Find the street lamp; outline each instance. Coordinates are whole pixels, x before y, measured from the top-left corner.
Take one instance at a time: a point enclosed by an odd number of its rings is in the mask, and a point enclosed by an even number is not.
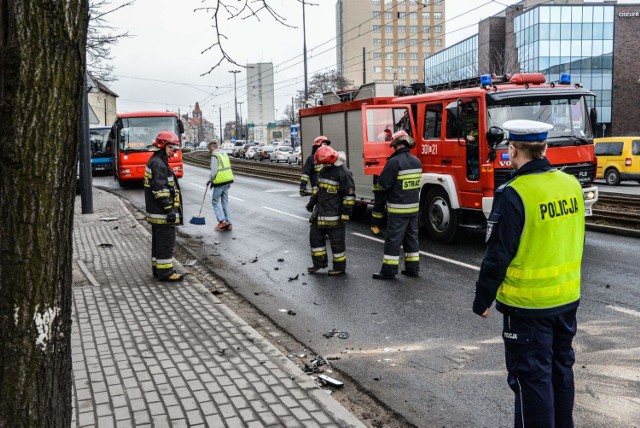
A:
[[[243,125],[242,105],[245,102],[238,102],[239,105],[240,103],[240,130],[242,137],[242,139],[246,139],[245,137],[242,129]]]
[[[303,14],[303,42],[304,64],[304,81],[305,87],[304,85],[305,108],[307,103],[308,95],[308,91],[307,68],[307,57],[306,34],[306,30],[305,7],[305,0],[302,0]]]
[[[237,80],[236,75],[242,71],[238,70],[230,70],[229,72],[234,74],[234,97],[235,117],[235,126],[236,138],[237,140],[238,121],[237,100]]]

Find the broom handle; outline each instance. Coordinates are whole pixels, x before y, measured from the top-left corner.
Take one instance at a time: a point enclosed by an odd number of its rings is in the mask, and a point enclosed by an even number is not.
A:
[[[201,215],[204,203],[208,189],[208,185],[206,188],[205,186],[205,191],[203,197],[200,209],[198,216],[199,217],[201,217]]]

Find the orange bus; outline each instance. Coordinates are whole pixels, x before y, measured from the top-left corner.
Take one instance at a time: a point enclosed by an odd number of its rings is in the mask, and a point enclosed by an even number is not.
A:
[[[140,183],[143,179],[146,165],[152,154],[148,147],[152,144],[157,134],[163,131],[173,131],[179,138],[184,131],[183,123],[174,112],[152,112],[147,111],[143,112],[119,113],[111,130],[110,138],[113,151],[114,177],[119,183],[123,187],[133,183]],[[178,178],[183,177],[183,168],[182,151],[178,150],[169,160],[169,164]]]

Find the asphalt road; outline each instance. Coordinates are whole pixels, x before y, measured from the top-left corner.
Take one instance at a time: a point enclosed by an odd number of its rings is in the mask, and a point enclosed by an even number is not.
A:
[[[296,185],[237,176],[230,193],[234,231],[216,233],[211,229],[216,223],[208,196],[205,205],[206,226],[185,225],[180,231],[202,242],[203,250],[213,257],[217,273],[232,287],[284,329],[317,353],[341,357],[334,365],[411,422],[420,427],[443,426],[507,427],[512,425],[513,397],[506,383],[502,341],[500,337],[502,316],[494,310],[487,321],[470,312],[474,288],[484,249],[483,232],[468,233],[456,245],[440,245],[421,237],[421,278],[401,277],[391,283],[371,280],[371,274],[379,269],[382,258],[382,241],[368,233],[368,219],[350,222],[347,228],[348,274],[342,277],[330,278],[324,274],[308,275],[305,268],[311,264],[308,242],[308,214],[303,207],[307,201],[298,195]],[[640,426],[640,270],[637,239],[587,232],[583,269],[583,298],[578,314],[579,329],[576,341],[576,400],[575,417],[577,426]],[[197,216],[208,173],[206,169],[185,165],[185,177],[181,181],[185,204],[185,219]],[[142,189],[120,189],[109,177],[95,177],[94,185],[111,188],[144,210]],[[335,328],[349,333],[348,339],[326,338],[321,334]],[[288,309],[294,309],[296,316],[286,315]]]

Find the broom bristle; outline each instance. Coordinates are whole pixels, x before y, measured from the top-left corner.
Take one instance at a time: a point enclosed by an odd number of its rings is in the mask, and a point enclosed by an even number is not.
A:
[[[198,225],[205,225],[205,218],[201,217],[193,217],[190,221],[191,224]]]

